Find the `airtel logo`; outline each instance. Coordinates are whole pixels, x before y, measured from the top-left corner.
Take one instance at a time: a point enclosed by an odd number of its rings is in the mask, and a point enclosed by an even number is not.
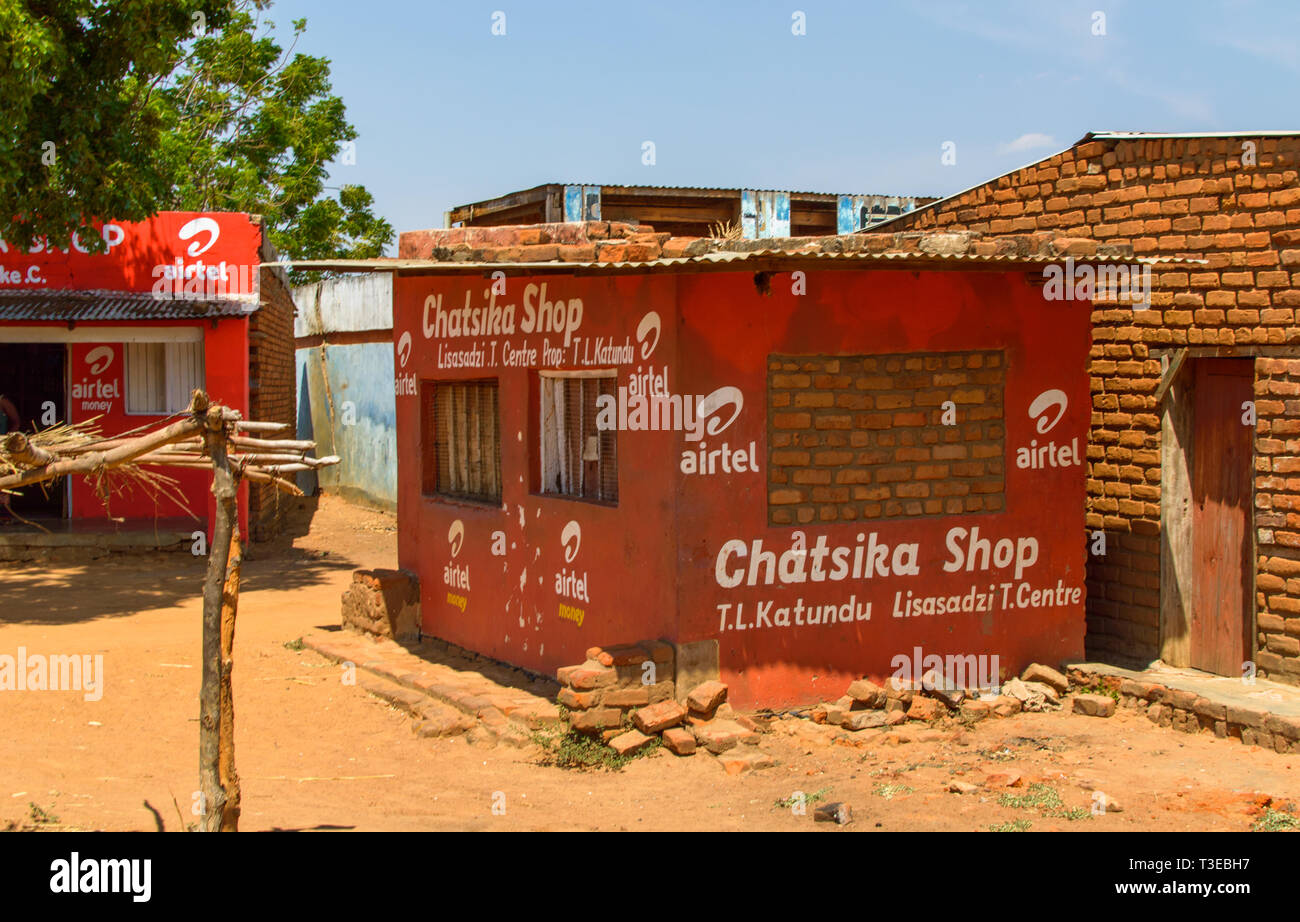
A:
[[[457,557],[462,547],[464,536],[464,526],[462,520],[458,519],[451,524],[448,534],[448,539],[451,549],[451,555],[453,559]]]
[[[1068,399],[1065,393],[1058,389],[1050,389],[1039,394],[1031,403],[1028,409],[1029,418],[1036,420],[1036,431],[1040,434],[1044,434],[1050,431],[1057,425],[1064,414],[1068,403]],[[1055,407],[1057,413],[1048,420],[1048,412]]]
[[[656,347],[660,337],[661,327],[661,319],[656,311],[650,311],[642,319],[637,328],[636,337],[641,346],[641,359],[648,359]]]
[[[98,346],[87,353],[84,361],[91,366],[89,372],[93,375],[98,375],[105,371],[113,362],[114,352],[110,346]]]
[[[220,228],[216,221],[209,217],[199,217],[188,222],[181,228],[178,235],[181,241],[186,241],[204,232],[210,235],[205,241],[196,240],[190,244],[186,251],[189,257],[197,257],[212,247],[216,242],[220,234]]]
[[[400,367],[404,368],[407,364],[412,348],[412,339],[410,331],[405,331],[399,339],[397,347]]]
[[[729,427],[739,416],[744,404],[743,392],[739,388],[732,386],[724,386],[715,390],[699,401],[697,409],[698,423],[695,431],[687,435],[687,440],[692,441],[700,439],[706,430],[709,435],[718,435]],[[726,418],[725,422],[720,419],[722,410],[729,406],[733,408],[730,416]]]
[[[565,552],[565,562],[571,562],[576,558],[581,542],[581,527],[577,521],[571,519],[561,532],[561,542]]]

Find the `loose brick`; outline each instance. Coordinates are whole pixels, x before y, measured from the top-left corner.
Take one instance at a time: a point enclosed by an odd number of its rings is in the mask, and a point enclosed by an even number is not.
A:
[[[638,709],[633,715],[633,725],[644,733],[653,734],[659,733],[666,729],[679,725],[686,716],[686,709],[675,701],[665,701]]]

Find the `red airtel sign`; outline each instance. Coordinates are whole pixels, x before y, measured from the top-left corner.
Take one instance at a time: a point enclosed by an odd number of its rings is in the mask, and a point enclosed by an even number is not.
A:
[[[151,292],[163,298],[219,293],[226,296],[256,295],[260,253],[260,229],[246,213],[165,212],[142,222],[102,222],[94,227],[107,249],[92,253],[81,237],[75,234],[66,249],[58,249],[41,238],[24,247],[0,239],[0,290],[12,289],[99,290]]]

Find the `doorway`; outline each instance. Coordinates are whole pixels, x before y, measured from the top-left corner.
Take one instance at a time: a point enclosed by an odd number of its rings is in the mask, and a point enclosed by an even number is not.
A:
[[[1161,597],[1162,659],[1171,665],[1189,667],[1216,674],[1238,676],[1253,656],[1255,566],[1253,524],[1254,466],[1254,360],[1250,358],[1189,358],[1171,388],[1165,408],[1162,447],[1162,536]]]
[[[66,368],[67,346],[60,343],[0,343],[0,393],[13,404],[17,412],[20,429],[27,432],[47,427],[42,418],[64,421],[67,415],[66,384]],[[43,488],[31,486],[11,498],[11,509],[25,518],[62,518],[65,514],[66,485],[60,481]],[[52,405],[53,413],[46,415]]]

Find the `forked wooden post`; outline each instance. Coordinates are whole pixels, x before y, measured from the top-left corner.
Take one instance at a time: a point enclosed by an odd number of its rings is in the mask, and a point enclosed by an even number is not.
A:
[[[233,670],[233,649],[242,559],[242,547],[237,520],[233,525],[229,561],[225,575],[221,616],[221,649],[219,751],[219,782],[225,793],[225,804],[221,816],[220,831],[227,832],[237,831],[241,797],[239,780],[235,762],[234,733],[234,705],[231,678]]]
[[[226,427],[220,407],[206,407],[204,444],[211,461],[213,473],[212,492],[215,498],[216,511],[203,595],[202,673],[200,701],[200,787],[202,799],[202,826],[205,831],[220,831],[235,824],[234,818],[228,819],[229,793],[222,781],[222,725],[223,671],[222,617],[226,580],[236,522],[237,484],[229,463]]]
[[[9,472],[0,471],[0,491],[8,491],[70,475],[99,476],[116,469],[139,471],[142,466],[212,469],[216,512],[203,591],[203,622],[200,704],[200,782],[203,831],[237,831],[241,796],[234,751],[234,712],[231,682],[242,551],[235,506],[240,478],[270,483],[283,492],[303,495],[284,475],[338,463],[338,457],[316,459],[306,454],[316,446],[312,441],[261,439],[246,433],[274,432],[284,428],[283,424],[243,420],[237,412],[210,402],[205,392],[196,390],[182,419],[149,434],[103,439],[72,427],[54,427],[31,435],[15,432],[0,440],[0,456]]]

